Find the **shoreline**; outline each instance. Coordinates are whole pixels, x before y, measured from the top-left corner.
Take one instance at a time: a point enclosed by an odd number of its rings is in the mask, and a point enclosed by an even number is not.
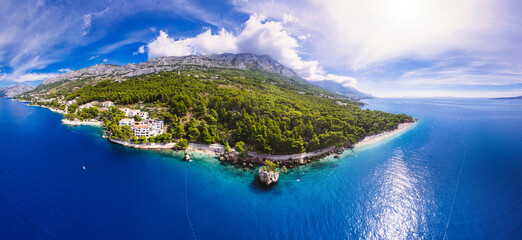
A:
[[[133,143],[129,141],[124,141],[115,139],[107,138],[109,142],[118,144],[123,146],[128,147],[139,149],[174,149],[176,145],[174,144],[176,143],[143,143],[139,144]]]
[[[359,142],[355,143],[353,148],[359,148],[377,143],[390,138],[394,136],[396,136],[400,133],[404,132],[409,129],[413,126],[419,121],[417,120],[413,122],[401,123],[400,123],[396,129],[390,131],[386,131],[381,133],[367,136]]]
[[[249,151],[247,158],[236,162],[242,163],[249,162],[251,163],[263,164],[263,159],[266,159],[285,164],[303,165],[315,161],[322,159],[333,154],[341,154],[350,148],[336,148],[334,145],[326,148],[317,150],[312,152],[306,152],[297,154],[285,155],[267,155]],[[413,122],[399,123],[397,129],[384,132],[374,135],[370,135],[358,142],[354,144],[352,149],[358,148],[380,142],[411,128],[418,120]],[[211,156],[221,155],[224,154],[224,146],[218,143],[210,144],[192,142],[188,144],[186,151],[204,154]],[[174,150],[176,145],[175,143],[156,143],[136,144],[128,141],[124,141],[108,138],[109,142],[136,149],[157,150]],[[75,126],[87,125],[88,126],[102,127],[103,122],[97,121],[85,121],[62,119],[62,124],[66,125]],[[40,107],[45,108],[57,113],[65,114],[65,112],[48,107],[28,104],[28,106]]]
[[[103,123],[100,121],[94,120],[82,121],[78,120],[74,120],[62,119],[62,124],[66,125],[75,126],[85,125],[89,126],[102,127]]]

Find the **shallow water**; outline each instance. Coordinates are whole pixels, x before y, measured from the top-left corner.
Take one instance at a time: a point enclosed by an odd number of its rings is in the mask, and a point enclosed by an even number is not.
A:
[[[30,107],[22,103],[0,99],[0,172],[0,235],[2,239],[195,239],[269,239],[278,238],[301,239],[442,239],[446,233],[446,239],[518,239],[522,234],[522,100],[450,99],[376,99],[368,101],[367,108],[409,114],[420,119],[414,128],[384,142],[345,152],[340,159],[328,158],[282,175],[279,183],[271,188],[263,188],[254,183],[254,173],[221,164],[213,156],[195,155],[192,163],[182,162],[182,155],[166,151],[151,151],[132,149],[112,144],[101,138],[99,129],[94,127],[69,127],[60,124],[61,115],[42,108]]]

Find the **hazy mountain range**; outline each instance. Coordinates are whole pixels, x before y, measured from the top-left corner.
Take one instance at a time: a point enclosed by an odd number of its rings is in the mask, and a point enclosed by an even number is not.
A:
[[[343,86],[343,85],[337,82],[329,80],[324,80],[322,81],[307,81],[310,83],[337,94],[343,95],[354,98],[359,99],[366,99],[373,98],[373,96],[369,94],[365,93],[362,92],[352,87],[347,86]]]
[[[8,87],[0,88],[0,97],[13,97],[17,95],[25,92],[30,91],[34,89],[34,87],[22,85],[18,84],[19,85],[16,85]]]

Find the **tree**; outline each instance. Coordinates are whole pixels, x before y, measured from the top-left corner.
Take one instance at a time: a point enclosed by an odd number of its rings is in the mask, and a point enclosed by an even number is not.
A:
[[[212,137],[209,132],[207,124],[206,123],[201,126],[201,131],[200,140],[205,143],[212,143],[213,141]]]
[[[185,131],[183,126],[180,120],[174,122],[173,125],[171,125],[169,129],[170,129],[174,138],[180,138],[185,135]]]
[[[69,113],[75,113],[79,106],[76,104],[70,104],[67,108]]]
[[[133,136],[133,132],[131,128],[128,126],[122,126],[121,129],[122,134],[121,135],[121,139],[126,140],[127,140]]]
[[[239,151],[239,155],[242,159],[243,158],[247,157],[248,153],[248,151],[245,146],[245,143],[241,141],[237,142],[236,143],[236,144],[234,148],[238,153]]]
[[[309,145],[309,150],[312,151],[316,150],[320,148],[320,141],[316,134],[314,133]]]
[[[268,160],[265,160],[265,162],[263,168],[266,171],[273,172],[277,172],[277,167],[276,163],[272,162]]]
[[[176,144],[179,149],[186,149],[188,146],[188,140],[186,139],[180,139],[177,144]]]
[[[196,125],[196,122],[193,117],[189,122],[188,125],[187,134],[190,141],[196,141],[198,140],[200,135],[200,131],[198,129]]]
[[[231,151],[230,145],[229,145],[228,141],[225,141],[224,146],[224,150],[226,153]]]
[[[146,137],[142,136],[141,136],[138,138],[138,142],[141,143],[148,143],[148,139]]]

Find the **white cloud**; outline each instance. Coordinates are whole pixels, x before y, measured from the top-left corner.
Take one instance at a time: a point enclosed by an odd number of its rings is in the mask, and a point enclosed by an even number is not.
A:
[[[311,80],[337,80],[349,86],[355,86],[356,82],[354,78],[340,76],[329,74],[325,74],[318,61],[310,60],[304,60],[298,55],[299,47],[298,41],[285,30],[281,22],[267,20],[262,16],[252,15],[248,21],[244,23],[244,28],[239,34],[235,35],[222,28],[217,34],[213,34],[211,30],[207,29],[197,36],[190,38],[177,39],[172,38],[164,31],[160,31],[160,35],[155,39],[147,44],[148,57],[151,58],[165,56],[182,56],[194,54],[247,53],[270,56],[284,65],[293,69],[302,77]]]
[[[299,0],[273,1],[269,0],[247,1],[236,0],[232,2],[238,10],[250,14],[264,15],[273,20],[283,22],[285,30],[300,40],[299,50],[321,63],[322,66],[337,72],[357,76],[360,89],[378,96],[402,96],[404,91],[405,95],[426,96],[434,96],[420,90],[429,88],[435,91],[458,94],[459,87],[466,96],[484,94],[486,88],[497,91],[506,91],[516,85],[522,84],[522,76],[519,72],[522,66],[522,50],[519,46],[522,38],[522,19],[519,12],[521,4],[515,0],[463,0],[459,1],[447,0],[331,0],[327,1]],[[480,89],[481,91],[465,93],[465,89]],[[414,94],[415,90],[419,88],[419,94]],[[448,91],[452,86],[455,91]],[[385,74],[384,69],[391,71]]]
[[[355,78],[351,77],[334,75],[333,74],[329,74],[324,78],[326,79],[335,81],[343,85],[343,86],[352,87],[356,87],[357,80]]]
[[[159,36],[155,40],[151,42],[147,45],[149,58],[159,57],[164,56],[181,56],[193,54],[193,51],[189,45],[190,43],[185,40],[179,40],[177,41],[168,37],[168,34],[161,29]]]
[[[0,81],[7,80],[5,81],[22,82],[44,80],[53,77],[57,76],[60,74],[52,73],[27,73],[22,75],[6,74],[0,75]]]
[[[59,69],[58,72],[60,72],[65,73],[71,71],[71,69],[69,68],[62,68],[64,69]]]
[[[287,30],[298,36],[302,36],[311,32],[319,41],[310,42],[310,47],[318,60],[325,64],[348,66],[355,70],[364,68],[370,64],[400,57],[432,57],[444,52],[456,49],[465,49],[482,50],[496,48],[480,37],[486,34],[495,35],[488,21],[493,20],[490,13],[493,7],[490,1],[482,0],[427,0],[423,1],[411,0],[362,1],[354,0],[309,1],[293,0],[281,2],[267,1],[236,1],[235,3],[240,10],[254,14],[263,14],[269,17],[288,23]]]
[[[103,59],[104,64],[105,63],[108,62],[108,59]]]
[[[93,60],[99,57],[99,55],[95,55],[97,56],[92,56],[87,59],[89,60]]]
[[[141,45],[136,52],[133,52],[133,55],[144,54],[145,52],[145,45]]]
[[[83,36],[88,34],[90,30],[91,26],[92,19],[92,15],[90,14],[85,14],[83,17],[84,24],[81,31],[81,35],[83,35]]]
[[[81,31],[81,35],[83,36],[87,35],[90,31],[91,30],[92,22],[93,18],[97,18],[100,17],[108,11],[109,11],[109,7],[106,8],[106,9],[98,13],[89,14],[85,14],[83,17],[83,23],[84,21]]]

